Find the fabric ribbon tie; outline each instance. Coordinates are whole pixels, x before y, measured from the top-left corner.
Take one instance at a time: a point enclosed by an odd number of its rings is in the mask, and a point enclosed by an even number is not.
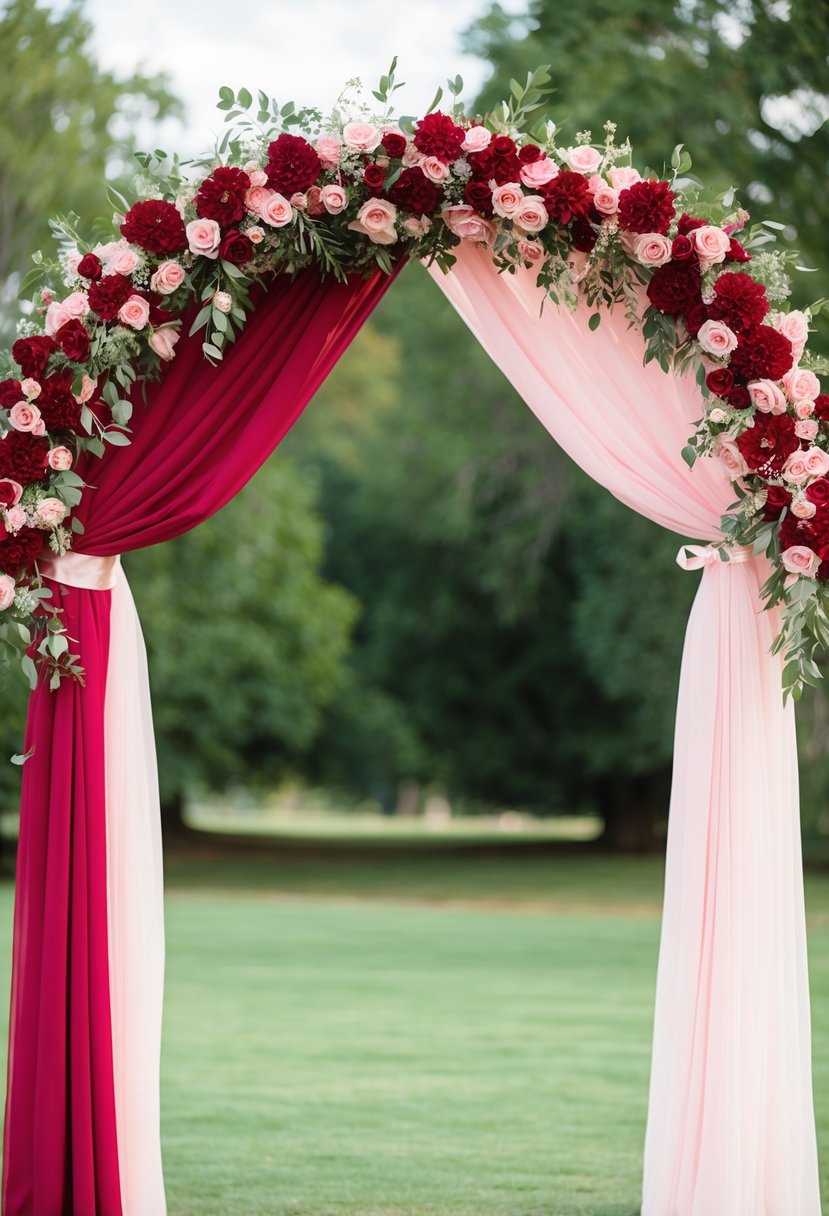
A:
[[[120,556],[97,556],[71,551],[59,557],[50,557],[40,562],[39,567],[42,576],[64,585],[94,591],[102,591],[111,590],[116,584],[120,575]]]
[[[728,547],[724,550],[713,545],[704,546],[691,544],[685,544],[680,547],[676,557],[676,564],[685,571],[696,571],[705,567],[721,563],[725,565],[743,563],[751,560],[754,555],[752,546],[736,546]],[[720,556],[723,552],[727,553],[727,559]]]

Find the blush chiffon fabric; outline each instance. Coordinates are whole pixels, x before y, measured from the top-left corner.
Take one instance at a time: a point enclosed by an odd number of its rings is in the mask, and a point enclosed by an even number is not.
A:
[[[201,336],[181,339],[161,381],[149,386],[147,404],[136,395],[131,446],[110,449],[105,460],[78,467],[94,486],[77,512],[85,527],[78,553],[49,563],[50,585],[85,669],[85,685],[65,680],[54,694],[42,681],[31,697],[26,746],[15,902],[9,1063],[4,1133],[2,1211],[9,1216],[163,1216],[166,1210],[161,1164],[158,1093],[164,952],[160,823],[149,686],[140,625],[116,555],[175,537],[202,522],[232,498],[277,446],[395,277],[381,274],[339,283],[310,270],[278,279],[262,297],[241,338],[215,369],[202,357]]]
[[[775,612],[762,611],[760,588],[768,573],[766,559],[706,562],[685,637],[678,701],[641,1216],[821,1216],[811,1070],[811,1037],[793,706],[781,700],[781,659],[769,654],[778,624]],[[718,542],[720,517],[736,497],[719,461],[707,458],[689,470],[679,455],[704,408],[694,378],[664,374],[655,362],[643,367],[644,339],[627,325],[622,309],[603,314],[597,332],[588,331],[589,309],[543,308],[533,270],[498,274],[489,250],[463,243],[448,275],[433,267],[430,273],[483,347],[557,442],[586,472],[628,506],[684,537]]]

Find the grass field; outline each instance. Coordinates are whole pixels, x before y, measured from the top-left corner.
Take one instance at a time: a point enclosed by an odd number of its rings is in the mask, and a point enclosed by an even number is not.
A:
[[[615,860],[598,857],[420,856],[401,851],[375,863],[348,853],[320,858],[172,859],[168,865],[168,964],[163,1079],[164,1154],[171,1216],[632,1216],[638,1209],[662,870],[655,860]],[[810,876],[808,890],[815,1039],[815,1083],[822,1157],[829,1158],[829,878]],[[0,888],[0,967],[7,982],[10,929],[10,887]]]

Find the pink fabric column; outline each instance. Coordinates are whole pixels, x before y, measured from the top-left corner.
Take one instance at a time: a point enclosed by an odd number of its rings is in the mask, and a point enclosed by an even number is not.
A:
[[[140,634],[120,589],[105,591],[55,585],[88,675],[85,687],[65,682],[54,695],[42,683],[32,696],[26,742],[35,751],[25,768],[15,910],[10,1049],[4,1140],[3,1213],[12,1216],[164,1216],[157,1119],[158,1076],[136,1068],[131,1051],[150,1062],[158,1059],[160,999],[152,1004],[145,1040],[125,993],[135,990],[135,974],[159,975],[163,959],[123,954],[159,939],[133,923],[137,912],[160,924],[160,885],[155,863],[158,812],[151,771],[131,794],[129,774],[140,770],[147,740],[134,730],[148,691],[140,665]],[[96,487],[81,504],[84,552],[105,557],[168,539],[193,527],[226,504],[274,450],[392,281],[378,272],[369,280],[322,281],[313,269],[274,282],[223,363],[215,369],[203,360],[200,337],[182,339],[162,381],[149,387],[147,405],[136,395],[132,446],[109,450],[105,463],[91,462],[87,474]],[[150,867],[126,885],[109,882],[108,865],[129,863],[124,842],[135,832],[145,834],[134,863]],[[117,599],[115,653],[110,663],[110,617],[113,595]],[[112,822],[107,798],[117,796],[119,822]],[[123,683],[135,679],[134,696]]]
[[[768,654],[775,629],[775,615],[761,611],[759,588],[766,574],[763,559],[706,565],[686,635],[679,695],[641,1216],[821,1216],[812,1094],[809,1003],[793,709],[782,705],[780,660]],[[588,331],[586,308],[574,314],[547,304],[540,315],[541,294],[530,271],[498,275],[487,249],[465,245],[449,276],[434,268],[431,274],[484,347],[554,438],[585,471],[627,505],[681,535],[711,541],[719,539],[719,519],[735,495],[718,461],[705,460],[688,470],[679,454],[703,408],[694,379],[665,375],[655,363],[644,367],[642,336],[628,329],[622,310],[603,315],[597,332]]]

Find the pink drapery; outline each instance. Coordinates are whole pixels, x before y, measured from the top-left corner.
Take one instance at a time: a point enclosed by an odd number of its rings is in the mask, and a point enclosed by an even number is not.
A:
[[[3,1216],[162,1216],[164,1208],[157,1115],[157,1069],[163,953],[159,872],[140,876],[138,888],[133,870],[160,861],[157,802],[143,649],[126,582],[111,562],[112,579],[102,583],[68,575],[52,585],[82,657],[87,685],[65,683],[52,695],[42,683],[32,696],[26,742],[35,751],[25,765],[15,908],[10,1045],[3,1160]],[[169,539],[195,526],[228,502],[279,443],[392,281],[384,274],[337,284],[312,270],[278,280],[261,300],[242,337],[217,369],[204,362],[199,338],[183,338],[163,380],[150,388],[148,405],[136,400],[131,447],[110,449],[105,462],[89,464],[88,475],[95,487],[78,512],[86,528],[78,548],[102,558]],[[151,994],[139,1000],[146,980]]]
[[[776,629],[775,615],[761,611],[759,589],[767,574],[764,559],[706,564],[686,634],[678,703],[641,1216],[821,1216],[811,1075],[810,1022],[793,708],[782,704],[780,660],[768,654]],[[633,509],[687,538],[719,540],[719,518],[735,496],[719,462],[706,459],[689,471],[679,454],[703,409],[694,379],[666,376],[656,364],[643,366],[643,339],[628,328],[621,309],[603,317],[596,333],[588,331],[587,312],[544,307],[532,271],[498,275],[487,249],[463,245],[448,276],[433,268],[433,277],[489,354],[554,438],[585,471]]]

